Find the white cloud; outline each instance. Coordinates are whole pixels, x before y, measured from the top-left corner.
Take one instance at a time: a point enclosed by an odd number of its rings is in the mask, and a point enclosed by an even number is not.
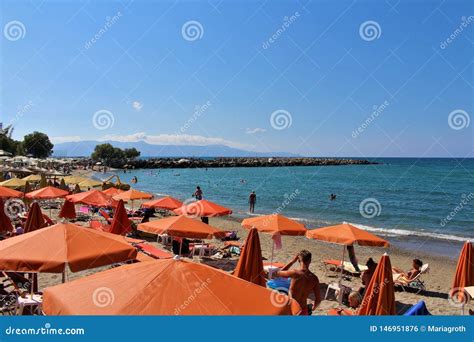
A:
[[[107,135],[97,140],[104,141],[106,140],[124,142],[133,142],[142,141],[154,145],[196,145],[200,146],[213,145],[223,145],[238,148],[245,148],[250,146],[243,144],[216,137],[206,137],[198,135],[178,134],[171,134],[149,135],[144,132],[139,132],[129,135]]]
[[[256,128],[252,128],[254,129],[248,128],[246,129],[246,133],[249,134],[253,134],[266,132],[266,129],[262,128],[258,128],[258,127]]]
[[[133,101],[132,106],[136,111],[140,111],[143,107],[143,103],[142,103],[138,101]]]
[[[78,142],[82,140],[80,136],[58,136],[56,137],[51,137],[50,139],[53,144],[58,144],[66,142]]]

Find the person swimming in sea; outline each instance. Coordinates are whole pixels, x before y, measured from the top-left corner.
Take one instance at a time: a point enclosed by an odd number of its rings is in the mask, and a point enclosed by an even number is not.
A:
[[[330,194],[330,197],[329,198],[331,201],[336,199],[337,196],[334,194]]]

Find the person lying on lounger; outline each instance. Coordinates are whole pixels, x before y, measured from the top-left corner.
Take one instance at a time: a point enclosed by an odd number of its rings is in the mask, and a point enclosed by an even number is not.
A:
[[[392,268],[393,276],[393,280],[396,281],[409,282],[415,278],[421,271],[421,267],[423,266],[423,262],[419,259],[413,259],[412,269],[406,273],[399,269],[394,267]]]
[[[309,270],[309,264],[310,266],[312,256],[310,252],[306,250],[302,250],[286,265],[281,270],[277,271],[273,274],[273,278],[291,278],[291,282],[289,290],[289,296],[297,301],[300,305],[302,309],[301,315],[310,315],[310,311],[307,302],[308,296],[312,293],[314,293],[315,300],[312,306],[312,311],[314,311],[321,302],[321,298],[318,277]],[[297,262],[299,262],[301,268],[293,270],[288,270]]]

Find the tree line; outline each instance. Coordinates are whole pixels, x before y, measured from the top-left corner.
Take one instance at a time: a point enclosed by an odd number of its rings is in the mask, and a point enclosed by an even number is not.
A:
[[[35,131],[24,136],[23,140],[16,140],[12,138],[13,130],[13,126],[10,125],[0,129],[0,149],[1,149],[14,155],[30,155],[36,158],[45,158],[52,155],[54,145],[46,134],[41,132]]]

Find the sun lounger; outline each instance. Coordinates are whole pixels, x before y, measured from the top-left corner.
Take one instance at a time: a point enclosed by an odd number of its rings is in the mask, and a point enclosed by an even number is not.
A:
[[[151,245],[145,243],[141,243],[136,245],[137,248],[147,255],[156,259],[166,259],[171,258],[174,256],[173,255],[165,251],[159,249]]]
[[[199,257],[207,256],[211,256],[212,254],[216,249],[217,248],[213,245],[205,243],[201,243],[195,244],[196,243],[192,243],[189,245],[190,249],[190,255],[195,257],[196,253]]]
[[[324,260],[323,263],[326,273],[330,271],[336,272],[340,272],[341,266],[341,260],[336,260],[333,259],[329,260]],[[353,275],[358,275],[362,272],[368,269],[367,266],[358,264],[360,271],[361,272],[357,272],[351,262],[345,261],[343,267],[344,272]],[[334,270],[331,269],[333,268]]]
[[[395,287],[401,288],[404,292],[407,292],[407,290],[411,289],[415,290],[418,295],[421,292],[426,290],[425,282],[421,280],[421,277],[425,274],[429,272],[429,264],[424,264],[421,268],[419,274],[414,278],[408,281],[406,279],[402,278],[394,279],[394,283]]]
[[[112,223],[112,219],[111,218],[105,210],[101,209],[99,209],[99,214],[110,224]]]
[[[96,220],[91,220],[89,223],[89,227],[94,229],[97,230],[106,232],[110,232],[111,225],[103,225],[100,221]]]

